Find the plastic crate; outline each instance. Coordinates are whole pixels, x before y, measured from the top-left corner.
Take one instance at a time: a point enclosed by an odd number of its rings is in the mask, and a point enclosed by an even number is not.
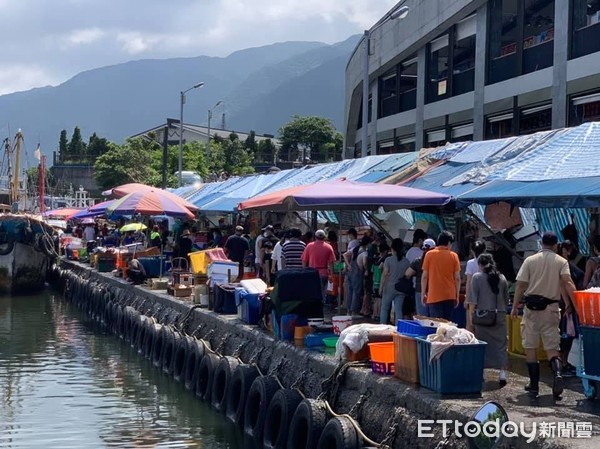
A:
[[[370,353],[372,371],[379,374],[388,375],[393,375],[395,371],[394,341],[390,342],[370,343],[368,345]]]
[[[579,321],[581,325],[592,326],[600,326],[600,293],[596,292],[580,291],[576,291],[574,296],[575,296],[576,309],[578,314]]]
[[[116,260],[113,258],[97,258],[97,267],[99,272],[109,272],[113,271],[116,267]]]
[[[416,338],[418,354],[420,384],[424,387],[435,391],[441,394],[480,394],[482,389],[485,351],[487,344],[481,341],[477,344],[467,345],[454,345],[442,353],[440,358],[430,363],[431,343],[420,337]]]
[[[513,354],[521,355],[525,355],[525,351],[522,344],[521,328],[522,316],[519,316],[515,319],[509,316],[507,317],[508,339],[508,351]],[[541,340],[540,345],[538,351],[538,359],[543,360],[547,360],[547,354],[543,347]]]
[[[580,326],[579,331],[581,335],[583,343],[583,351],[584,355],[583,357],[585,374],[589,376],[600,376],[600,353],[597,351],[600,346],[600,327],[584,326]]]
[[[412,336],[426,336],[434,333],[437,331],[437,327],[422,326],[419,322],[411,320],[397,320],[397,332],[400,334]]]
[[[395,377],[406,382],[419,383],[419,370],[417,344],[415,337],[394,333],[393,337],[395,357]]]

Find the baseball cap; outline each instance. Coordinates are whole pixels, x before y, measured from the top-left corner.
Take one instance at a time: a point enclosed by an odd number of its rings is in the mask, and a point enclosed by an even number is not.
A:
[[[427,238],[429,239],[425,239],[422,246],[422,249],[431,249],[436,247],[436,245],[435,240]]]
[[[271,231],[275,228],[271,225],[268,225],[261,230],[265,231],[269,230]]]
[[[235,227],[235,231],[238,232],[243,232],[244,230],[243,226],[239,226],[239,225]]]
[[[324,239],[326,236],[324,230],[317,230],[315,233],[315,237],[320,239]]]

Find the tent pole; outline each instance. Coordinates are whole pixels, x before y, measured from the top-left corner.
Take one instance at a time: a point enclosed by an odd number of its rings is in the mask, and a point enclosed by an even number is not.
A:
[[[392,237],[383,226],[380,220],[374,216],[371,212],[365,211],[363,211],[364,216],[375,225],[376,228],[381,232],[388,238],[393,241]]]

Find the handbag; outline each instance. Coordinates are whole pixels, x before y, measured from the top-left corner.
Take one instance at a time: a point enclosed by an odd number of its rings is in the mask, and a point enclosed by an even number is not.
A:
[[[414,294],[414,288],[412,279],[408,279],[404,276],[403,276],[398,279],[398,280],[395,285],[395,288],[397,292],[403,293],[407,296],[410,296]]]
[[[472,315],[472,321],[473,325],[483,326],[487,327],[491,327],[495,325],[497,321],[498,303],[498,299],[497,297],[496,310],[475,310]]]

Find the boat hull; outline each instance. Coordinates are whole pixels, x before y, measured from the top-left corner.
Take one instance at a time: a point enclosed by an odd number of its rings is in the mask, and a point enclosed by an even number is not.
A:
[[[32,246],[21,242],[15,242],[11,244],[4,243],[0,248],[0,293],[6,293],[15,294],[35,292],[41,290],[45,285],[46,277],[51,258],[46,254],[41,252]]]

